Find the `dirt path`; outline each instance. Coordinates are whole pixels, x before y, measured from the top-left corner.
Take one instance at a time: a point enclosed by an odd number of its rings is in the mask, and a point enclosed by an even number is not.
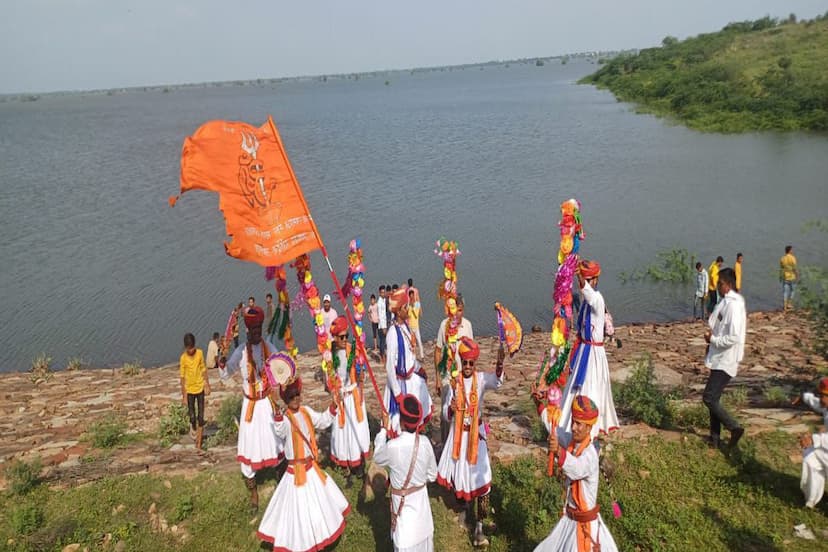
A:
[[[192,474],[205,468],[236,471],[235,446],[216,446],[201,454],[195,450],[191,439],[186,435],[170,448],[161,447],[157,436],[160,418],[170,403],[180,400],[177,366],[169,365],[129,375],[120,371],[94,369],[53,374],[49,380],[33,384],[29,373],[0,374],[0,487],[5,488],[2,466],[15,458],[31,459],[39,456],[45,467],[45,476],[54,486],[73,485],[111,475],[134,473]],[[749,400],[740,411],[748,426],[748,435],[777,428],[794,434],[807,431],[807,423],[816,423],[817,415],[791,408],[766,408],[763,390],[774,385],[791,395],[814,381],[820,372],[828,371],[828,363],[805,349],[811,337],[807,322],[802,317],[772,313],[753,313],[749,317],[746,353],[739,375],[730,386],[746,386]],[[633,361],[646,352],[652,356],[658,381],[668,387],[680,386],[691,400],[698,400],[707,375],[701,360],[705,349],[701,322],[679,322],[663,324],[644,324],[619,327],[615,333],[624,346],[607,348],[614,383],[627,379]],[[541,448],[531,441],[531,418],[528,412],[528,388],[549,338],[547,333],[527,334],[522,351],[506,362],[506,384],[496,392],[487,393],[485,411],[491,427],[490,450],[502,462],[527,453],[540,453]],[[129,444],[107,451],[96,449],[82,436],[90,424],[111,414],[122,417],[135,437]],[[310,376],[318,361],[318,355],[304,353],[298,360],[299,371],[305,375],[306,402],[316,408],[327,403],[327,394]],[[207,400],[207,423],[217,415],[222,399],[241,393],[236,381],[221,384],[213,374],[213,393]],[[642,424],[626,425],[612,439],[638,438],[658,432]],[[493,366],[497,345],[495,338],[480,339],[482,366]],[[368,391],[369,411],[378,412],[375,395]],[[383,369],[376,367],[380,389],[384,389]],[[663,432],[669,438],[678,434]],[[433,375],[433,365],[426,366]]]

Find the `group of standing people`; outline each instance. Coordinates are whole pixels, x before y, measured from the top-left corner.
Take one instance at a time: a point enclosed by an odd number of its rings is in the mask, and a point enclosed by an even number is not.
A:
[[[433,551],[433,529],[427,484],[435,481],[449,490],[466,509],[474,524],[473,541],[476,547],[488,545],[492,475],[483,410],[485,394],[503,385],[505,352],[500,348],[491,371],[479,366],[480,348],[474,340],[472,325],[464,316],[464,297],[457,297],[459,324],[455,335],[448,337],[449,316],[441,322],[434,351],[435,367],[445,356],[452,355],[457,372],[436,373],[434,388],[440,396],[440,439],[437,456],[426,429],[437,409],[433,404],[423,360],[422,340],[412,324],[421,315],[418,292],[411,286],[380,288],[380,298],[372,302],[368,312],[377,329],[377,346],[384,363],[386,376],[381,427],[373,442],[373,462],[388,469],[390,481],[391,535],[396,550]],[[244,483],[250,492],[250,509],[258,511],[259,501],[256,473],[263,468],[284,464],[286,470],[262,517],[257,535],[280,550],[319,550],[333,543],[343,531],[350,506],[335,482],[321,468],[316,432],[331,428],[330,461],[345,470],[349,487],[353,477],[362,478],[363,493],[369,488],[365,467],[372,453],[365,398],[365,373],[354,364],[356,341],[350,338],[347,318],[336,315],[326,326],[332,338],[334,384],[328,386],[332,401],[322,413],[301,404],[302,384],[292,359],[261,335],[267,312],[254,303],[241,311],[247,337],[225,362],[217,363],[222,380],[240,372],[243,398],[240,415],[237,457]],[[564,517],[575,524],[576,530],[567,531],[563,539],[580,538],[578,527],[584,527],[606,551],[615,549],[611,537],[601,525],[595,502],[598,481],[597,452],[590,445],[599,431],[608,431],[618,426],[610,388],[609,373],[602,343],[605,306],[597,285],[600,268],[596,263],[582,264],[579,279],[584,299],[579,316],[579,344],[573,357],[573,376],[565,392],[565,413],[558,428],[550,428],[570,487]],[[280,385],[267,376],[277,370],[272,363],[287,365],[292,376]],[[548,538],[539,550],[551,550]],[[278,407],[277,396],[285,405]]]

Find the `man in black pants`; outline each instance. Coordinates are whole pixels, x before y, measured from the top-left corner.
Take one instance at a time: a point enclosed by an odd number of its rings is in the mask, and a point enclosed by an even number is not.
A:
[[[724,389],[731,379],[737,375],[738,364],[743,359],[746,330],[746,312],[743,298],[735,290],[735,272],[731,267],[720,270],[717,286],[717,290],[721,298],[710,316],[708,323],[709,327],[704,336],[708,346],[705,364],[711,371],[703,395],[703,402],[710,412],[710,433],[709,442],[712,447],[719,447],[721,426],[725,426],[730,432],[729,448],[734,448],[745,431],[719,402]]]

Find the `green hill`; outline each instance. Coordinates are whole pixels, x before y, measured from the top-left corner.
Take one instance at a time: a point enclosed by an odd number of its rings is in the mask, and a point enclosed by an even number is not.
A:
[[[672,118],[694,129],[718,132],[741,132],[755,130],[828,130],[828,13],[813,20],[798,22],[793,15],[783,22],[767,17],[754,21],[731,23],[718,32],[700,35],[681,41],[667,36],[660,47],[642,50],[636,55],[623,55],[609,60],[595,73],[579,81],[608,89],[621,101],[636,102],[641,111]]]

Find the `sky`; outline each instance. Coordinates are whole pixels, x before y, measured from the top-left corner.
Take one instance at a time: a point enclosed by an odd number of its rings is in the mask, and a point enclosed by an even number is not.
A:
[[[570,0],[289,0],[3,0],[0,4],[0,93],[41,92],[344,73],[434,66],[559,55],[573,52],[629,49],[658,45],[664,36],[686,37],[719,29],[729,22],[770,16],[810,18],[828,11],[828,0]]]

